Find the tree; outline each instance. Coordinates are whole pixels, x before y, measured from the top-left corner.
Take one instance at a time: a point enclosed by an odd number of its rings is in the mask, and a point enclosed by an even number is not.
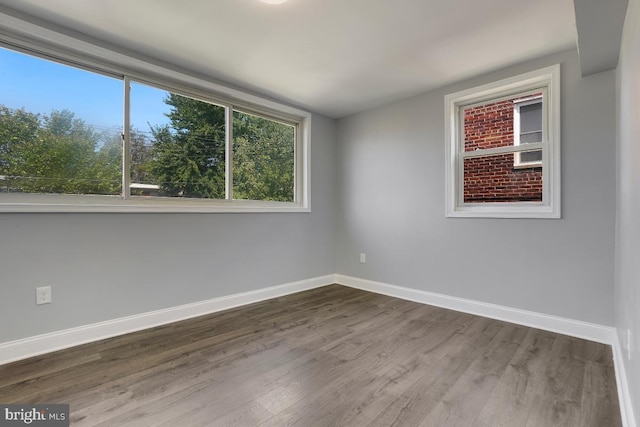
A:
[[[0,106],[0,188],[6,191],[77,194],[120,194],[122,178],[122,143],[119,131],[99,131],[67,110],[54,110],[49,114],[42,115]],[[132,127],[130,131],[130,179],[132,183],[157,184],[161,195],[172,196],[221,199],[225,197],[226,172],[225,167],[225,108],[178,95],[168,94],[164,102],[171,108],[167,114],[171,124],[159,126],[150,125],[149,133]],[[295,127],[250,114],[233,111],[233,181],[234,199],[278,201],[294,201]]]
[[[131,173],[131,183],[151,183],[154,179],[150,171],[150,164],[153,158],[152,148],[153,146],[153,140],[148,133],[132,128],[130,132]]]
[[[233,156],[233,167],[234,198],[239,199],[278,201],[294,201],[294,171],[295,129],[291,126],[270,120],[236,111],[233,118],[234,151]]]
[[[164,102],[172,108],[167,115],[172,125],[152,126],[151,131],[154,138],[152,153],[153,160],[149,162],[149,170],[164,195],[201,198],[225,198],[225,108],[174,94],[169,94]]]
[[[170,93],[164,101],[171,108],[167,116],[170,120],[170,125],[150,127],[154,137],[151,159],[147,170],[166,195],[205,198],[225,198],[225,108]],[[253,115],[235,111],[233,117],[233,163],[234,199],[293,201],[295,131],[293,127]]]
[[[105,135],[97,133],[92,126],[75,117],[74,113],[67,110],[58,111],[54,110],[48,115],[33,114],[22,109],[14,110],[0,105],[0,175],[4,175],[3,186],[7,191],[50,193],[83,194],[119,194],[120,180],[116,180],[117,170],[114,166],[118,156],[113,151],[98,149],[104,141]]]
[[[23,175],[24,164],[28,162],[27,158],[29,155],[28,147],[32,146],[36,143],[38,136],[38,131],[40,124],[40,119],[39,115],[28,112],[23,109],[15,110],[10,109],[0,104],[0,174],[3,178],[0,184],[4,189],[12,189],[17,185],[15,177]]]
[[[102,187],[96,177],[97,167],[95,156],[95,151],[98,146],[99,136],[95,131],[82,120],[74,118],[74,113],[67,110],[58,111],[54,109],[48,116],[44,116],[43,122],[39,132],[40,142],[37,146],[33,147],[35,155],[32,160],[32,165],[37,166],[35,171],[48,192],[79,194],[89,194],[98,192]],[[39,192],[43,192],[41,187]]]
[[[105,131],[101,136],[100,140],[103,141],[99,149],[95,154],[96,161],[94,165],[96,183],[100,183],[95,190],[94,194],[120,194],[122,186],[122,138],[120,132],[114,132]]]

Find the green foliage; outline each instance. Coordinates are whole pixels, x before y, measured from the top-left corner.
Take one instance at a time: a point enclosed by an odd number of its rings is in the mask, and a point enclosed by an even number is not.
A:
[[[19,174],[22,165],[27,161],[28,151],[26,148],[36,144],[38,137],[38,132],[40,125],[40,119],[39,115],[27,112],[23,109],[13,111],[4,106],[0,106],[0,175],[7,176]]]
[[[233,181],[234,185],[234,198],[239,199],[278,201],[294,201],[294,163],[295,129],[291,126],[236,111],[233,117],[234,153],[233,157],[234,163]]]
[[[225,108],[177,95],[171,94],[164,101],[171,109],[168,115],[171,125],[151,127],[154,138],[148,169],[165,195],[202,198],[225,198]],[[293,127],[248,114],[235,111],[233,117],[233,166],[234,198],[239,199],[282,201],[293,201],[294,175],[294,143],[295,135]]]
[[[28,112],[23,109],[13,110],[0,105],[0,174],[6,178],[2,180],[2,187],[8,191],[25,192],[78,194],[118,194],[120,190],[119,168],[115,165],[120,162],[118,155],[106,145],[99,149],[104,135],[96,133],[92,127],[81,120],[75,118],[73,113],[67,110],[58,111],[54,110],[48,115],[41,115]]]
[[[121,192],[122,170],[122,145],[120,132],[99,132],[67,110],[54,110],[48,115],[34,114],[23,109],[13,110],[0,105],[0,191],[78,194],[117,194]],[[131,183],[158,184],[160,195],[176,197],[207,198],[223,199],[225,195],[225,108],[170,93],[164,101],[170,109],[167,115],[171,124],[160,126],[150,125],[149,133],[138,129],[130,129]],[[277,201],[294,201],[295,127],[235,110],[233,114],[233,166],[234,199]]]
[[[95,178],[94,183],[98,184],[86,194],[121,194],[122,182],[122,142],[121,135],[105,133],[101,136],[101,140],[105,142],[94,155],[95,161],[92,167]]]
[[[204,198],[225,198],[225,108],[170,93],[164,102],[172,108],[167,115],[172,125],[156,126],[151,129],[154,140],[149,170],[165,195],[174,196]]]
[[[130,178],[132,183],[151,183],[155,178],[150,171],[150,164],[153,159],[152,154],[152,141],[149,141],[145,133],[137,129],[130,129],[130,136],[131,170]]]

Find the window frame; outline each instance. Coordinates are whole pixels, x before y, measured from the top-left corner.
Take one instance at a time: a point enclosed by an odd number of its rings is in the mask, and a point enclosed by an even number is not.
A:
[[[171,68],[166,64],[159,65],[149,60],[112,48],[108,49],[97,43],[92,43],[0,13],[12,26],[10,33],[0,32],[0,46],[21,53],[91,72],[122,80],[124,89],[123,148],[123,190],[121,196],[81,195],[31,193],[5,193],[0,195],[0,212],[99,212],[152,213],[281,212],[310,212],[310,157],[311,113],[223,85],[185,70]],[[226,157],[226,199],[188,199],[165,197],[142,197],[130,195],[129,180],[129,99],[128,94],[130,81],[149,85],[181,95],[227,107]],[[233,199],[232,163],[228,161],[231,155],[232,129],[232,118],[234,109],[295,126],[294,171],[294,202],[289,202]]]
[[[445,113],[445,181],[446,217],[520,218],[561,218],[560,149],[561,126],[560,117],[560,64],[544,68],[446,95],[444,99]],[[543,142],[526,144],[528,149],[523,149],[522,145],[518,145],[464,152],[464,126],[463,109],[471,105],[503,100],[521,94],[535,91],[543,91]],[[542,202],[507,202],[463,203],[464,190],[463,166],[465,158],[481,157],[485,156],[536,150],[542,150],[543,198]]]

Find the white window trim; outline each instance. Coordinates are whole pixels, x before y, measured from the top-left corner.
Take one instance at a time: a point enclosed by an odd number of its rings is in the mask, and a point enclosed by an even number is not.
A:
[[[49,24],[29,22],[21,17],[12,16],[3,9],[0,13],[0,46],[21,52],[124,80],[128,79],[162,88],[201,100],[232,107],[296,125],[294,202],[274,202],[268,201],[234,200],[230,197],[224,200],[202,199],[154,198],[84,195],[0,193],[0,212],[163,212],[183,213],[250,212],[310,212],[310,157],[311,113],[220,84],[169,64],[157,64],[151,60],[130,52],[126,52],[84,35],[67,33],[64,29]],[[124,122],[125,133],[128,129],[128,124]]]
[[[520,120],[520,107],[540,103],[541,104],[542,96],[536,96],[514,102],[514,119],[513,124],[514,146],[521,146],[520,137],[521,133]],[[542,161],[537,161],[525,162],[521,161],[520,152],[514,154],[514,168],[518,169],[522,169],[542,166]],[[544,134],[544,125],[542,131]]]
[[[561,126],[560,117],[560,64],[552,66],[477,87],[450,94],[445,96],[445,177],[446,217],[519,218],[561,218],[560,147]],[[512,152],[522,151],[522,147],[511,146],[464,153],[464,137],[458,125],[462,108],[469,105],[507,97],[511,95],[539,89],[546,91],[546,100],[543,104],[543,117],[547,117],[547,124],[543,126],[546,137],[542,143],[526,144],[531,149],[543,149],[543,202],[491,203],[463,203],[463,160],[467,157],[477,157]]]

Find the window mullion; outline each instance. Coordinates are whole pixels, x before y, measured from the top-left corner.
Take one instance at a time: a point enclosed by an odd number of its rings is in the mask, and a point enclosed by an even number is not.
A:
[[[454,128],[455,142],[456,150],[454,154],[456,175],[455,179],[456,197],[456,206],[461,206],[464,202],[464,156],[458,154],[464,154],[464,141],[465,137],[464,124],[464,109],[459,106],[456,106],[457,123]]]
[[[538,143],[528,143],[517,145],[484,149],[480,149],[472,151],[461,152],[460,155],[463,159],[469,158],[482,157],[502,154],[526,152],[535,151],[541,150],[545,148],[545,142],[540,142]]]
[[[456,166],[457,174],[456,180],[457,179],[456,183],[457,195],[457,205],[461,207],[464,203],[464,156],[457,156]]]
[[[130,77],[125,76],[123,80],[124,84],[124,105],[122,141],[122,199],[130,199],[131,162],[130,137],[130,91],[131,93]]]
[[[542,163],[547,166],[542,170],[543,188],[543,203],[548,205],[552,203],[551,194],[553,190],[551,176],[553,172],[552,157],[553,159],[550,143],[550,131],[549,127],[553,119],[550,115],[549,107],[553,105],[552,101],[549,97],[549,91],[547,87],[543,91],[543,96],[551,101],[542,104],[542,137],[545,147],[542,151]],[[559,177],[554,178],[559,180]]]
[[[304,156],[302,148],[300,126],[296,124],[294,132],[294,171],[293,171],[295,179],[294,180],[294,190],[293,192],[294,202],[301,203],[304,195],[302,191],[302,186],[300,184],[304,178],[300,176],[303,174],[303,169],[301,166],[304,160]]]
[[[233,200],[233,107],[228,105],[225,108],[225,200]]]

